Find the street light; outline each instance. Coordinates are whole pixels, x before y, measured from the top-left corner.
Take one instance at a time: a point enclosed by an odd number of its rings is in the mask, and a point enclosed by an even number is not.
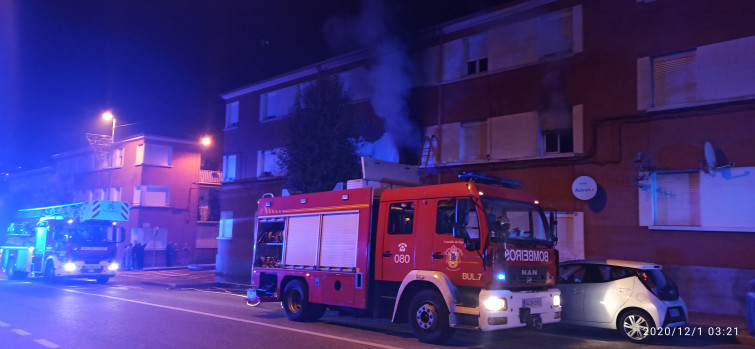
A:
[[[116,120],[114,116],[111,111],[107,111],[102,114],[102,118],[107,121],[111,121],[112,119],[112,127],[111,140],[111,144],[114,143],[114,135],[116,124]]]
[[[211,138],[208,136],[203,136],[201,140],[201,144],[205,146],[209,146],[212,142]]]
[[[106,111],[102,114],[102,118],[107,121],[112,121],[112,131],[110,141],[110,150],[111,150],[108,162],[109,171],[108,172],[108,187],[107,200],[111,199],[111,185],[113,161],[114,143],[114,136],[116,124],[116,119],[111,111]]]

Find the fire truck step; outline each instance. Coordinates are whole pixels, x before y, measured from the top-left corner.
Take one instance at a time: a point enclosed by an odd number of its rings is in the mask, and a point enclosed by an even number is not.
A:
[[[456,304],[455,307],[455,313],[464,314],[475,315],[479,315],[479,309],[475,307],[470,307],[458,304]]]

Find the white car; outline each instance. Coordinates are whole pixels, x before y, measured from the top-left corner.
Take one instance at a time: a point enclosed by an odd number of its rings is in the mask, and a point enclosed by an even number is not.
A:
[[[687,321],[687,306],[679,295],[677,286],[662,270],[661,266],[656,264],[617,260],[602,260],[598,261],[577,260],[560,263],[557,287],[561,290],[562,304],[562,323],[604,328],[615,329],[630,341],[638,343],[648,341],[660,328],[683,326]]]

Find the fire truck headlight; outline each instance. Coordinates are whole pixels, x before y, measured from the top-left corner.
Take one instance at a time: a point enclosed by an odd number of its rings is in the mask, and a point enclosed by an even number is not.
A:
[[[496,311],[505,310],[506,308],[506,300],[502,298],[491,296],[484,301],[483,304],[488,311]]]
[[[108,270],[113,271],[115,271],[119,269],[119,265],[117,263],[113,262],[108,266]]]
[[[560,295],[557,294],[553,296],[553,306],[561,306],[561,299]]]
[[[65,264],[64,265],[64,270],[68,272],[72,272],[76,270],[76,266],[74,263],[70,262],[69,262]]]

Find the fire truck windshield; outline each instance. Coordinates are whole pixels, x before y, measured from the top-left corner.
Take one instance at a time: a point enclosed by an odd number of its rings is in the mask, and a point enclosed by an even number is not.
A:
[[[77,242],[81,243],[86,242],[112,242],[111,238],[113,234],[109,234],[111,227],[106,226],[86,225],[75,225],[67,227],[65,234],[69,241]]]
[[[481,199],[488,227],[490,231],[490,237],[492,242],[501,242],[513,240],[526,241],[534,243],[539,243],[551,246],[555,243],[545,216],[541,208],[537,205],[498,198],[482,197]]]

